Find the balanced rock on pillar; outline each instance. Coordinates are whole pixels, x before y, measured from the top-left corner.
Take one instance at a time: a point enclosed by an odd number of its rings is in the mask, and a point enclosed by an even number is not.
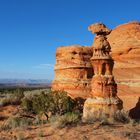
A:
[[[112,74],[114,62],[110,55],[109,54],[111,50],[111,47],[106,37],[110,32],[110,31],[105,25],[100,23],[95,23],[97,24],[93,24],[87,28],[93,32],[91,33],[96,33],[96,36],[94,40],[93,47],[92,45],[93,51],[93,55],[91,58],[91,62],[94,72],[94,76],[92,77],[91,86],[91,94],[90,92],[91,98],[88,98],[85,102],[83,112],[83,117],[84,121],[93,120],[96,118],[99,119],[100,119],[102,113],[103,116],[103,114],[109,117],[112,117],[116,111],[121,110],[123,107],[122,102],[117,95],[117,85],[115,82],[114,77]]]

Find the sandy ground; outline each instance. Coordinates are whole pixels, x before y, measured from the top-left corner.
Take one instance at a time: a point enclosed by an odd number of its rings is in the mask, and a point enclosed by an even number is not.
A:
[[[47,124],[43,125],[37,126],[31,126],[20,128],[13,129],[5,131],[1,131],[0,134],[0,140],[25,140],[23,139],[30,140],[110,140],[131,140],[129,139],[136,140],[140,140],[140,124],[135,126],[130,125],[132,124],[128,124],[122,125],[124,124],[110,125],[101,125],[101,126],[98,124],[80,124],[76,126],[71,126],[59,129],[51,125]]]

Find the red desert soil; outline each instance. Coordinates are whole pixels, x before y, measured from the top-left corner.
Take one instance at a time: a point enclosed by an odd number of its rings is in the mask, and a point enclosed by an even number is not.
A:
[[[59,129],[61,128],[56,128],[55,125],[46,124],[37,126],[31,126],[16,128],[4,131],[4,130],[0,132],[0,140],[19,140],[22,138],[23,140],[23,138],[27,140],[109,140],[107,139],[114,140],[128,140],[131,138],[138,140],[140,139],[140,124],[136,125],[137,126],[132,126],[132,124],[124,124],[104,125],[99,125],[99,123],[94,123],[96,124],[81,124],[73,126],[69,126]],[[17,106],[9,106],[5,107],[1,107],[0,115],[2,114],[3,116],[8,117],[12,116],[12,113],[17,110]],[[1,126],[6,120],[6,119],[2,121],[0,121]]]

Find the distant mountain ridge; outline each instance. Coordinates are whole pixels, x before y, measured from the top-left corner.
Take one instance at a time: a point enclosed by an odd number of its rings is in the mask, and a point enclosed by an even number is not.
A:
[[[52,85],[51,84],[51,80],[43,79],[0,79],[0,87],[16,87],[14,86],[21,87],[44,87]]]

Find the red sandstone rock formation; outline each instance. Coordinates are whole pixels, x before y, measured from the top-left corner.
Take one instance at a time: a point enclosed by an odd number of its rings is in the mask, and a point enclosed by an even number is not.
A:
[[[131,80],[140,79],[140,23],[138,22],[128,22],[130,23],[123,24],[118,26],[114,29],[112,31],[107,37],[110,44],[112,48],[112,56],[115,61],[116,61],[115,68],[115,74],[117,79],[119,80],[123,79],[124,80]],[[123,71],[124,73],[122,74],[122,70],[119,72],[120,69],[125,69]]]
[[[118,26],[114,29],[112,31],[107,37],[112,49],[112,56],[115,61],[114,73],[116,80],[121,84],[118,84],[118,91],[119,95],[123,95],[122,96],[127,94],[129,95],[133,95],[135,92],[135,95],[139,95],[140,87],[140,23],[138,22],[129,22],[125,24],[123,24]]]
[[[83,47],[78,45],[74,45],[74,46],[61,47],[57,48],[56,55],[55,75],[55,78],[52,84],[52,89],[55,90],[63,90],[67,92],[68,92],[71,97],[80,97],[87,98],[89,93],[91,89],[90,84],[91,79],[93,75],[93,72],[92,67],[90,61],[90,59],[92,55],[92,49],[89,47]]]
[[[129,94],[133,95],[135,91],[135,95],[139,95],[140,85],[140,54],[139,56],[140,50],[140,23],[136,22],[128,22],[130,23],[123,24],[118,26],[114,29],[112,31],[100,23],[98,24],[89,26],[89,30],[94,32],[98,34],[103,33],[101,34],[105,35],[110,44],[110,45],[108,45],[108,43],[105,38],[106,37],[96,37],[94,40],[94,45],[92,45],[93,49],[95,44],[99,48],[100,48],[100,44],[104,44],[104,48],[106,48],[107,52],[110,52],[110,46],[111,44],[111,51],[112,56],[115,61],[115,64],[113,73],[115,76],[116,80],[121,82],[121,84],[118,84],[118,91],[119,95],[124,95]],[[54,80],[52,85],[53,89],[58,90],[63,90],[67,91],[72,94],[72,96],[88,97],[89,94],[91,89],[90,86],[91,78],[93,74],[93,73],[90,62],[89,63],[90,58],[92,55],[92,49],[89,47],[73,46],[69,46],[67,47],[61,47],[57,49],[56,60],[55,72],[56,74],[55,80]],[[103,69],[99,66],[103,66],[98,63],[107,63],[106,60],[102,60],[102,62],[96,60],[94,63],[97,63],[95,68],[94,66],[94,69],[95,73],[98,72],[98,69]],[[103,67],[109,68],[108,67],[108,65],[104,65]],[[107,69],[106,74],[110,72],[112,72],[108,70]],[[87,78],[84,78],[84,74]],[[84,48],[85,50],[81,49]]]
[[[109,43],[105,35],[106,35],[109,33],[104,31],[107,30],[107,28],[105,25],[101,26],[101,24],[99,24],[99,27],[95,23],[95,28],[93,28],[92,33],[96,33],[97,35],[94,40],[95,40],[93,46],[93,55],[91,59],[91,61],[94,71],[94,75],[91,82],[91,94],[90,92],[91,98],[89,98],[85,101],[83,113],[83,117],[85,120],[89,120],[94,119],[94,117],[96,113],[98,114],[103,113],[110,117],[117,111],[121,109],[122,109],[122,102],[117,96],[117,84],[116,84],[113,76],[112,73],[114,62],[110,55],[109,54],[111,48]],[[106,29],[104,30],[102,27],[100,30],[100,26],[103,27]],[[97,31],[95,30],[96,26],[98,30]],[[91,26],[94,27],[94,24]]]

